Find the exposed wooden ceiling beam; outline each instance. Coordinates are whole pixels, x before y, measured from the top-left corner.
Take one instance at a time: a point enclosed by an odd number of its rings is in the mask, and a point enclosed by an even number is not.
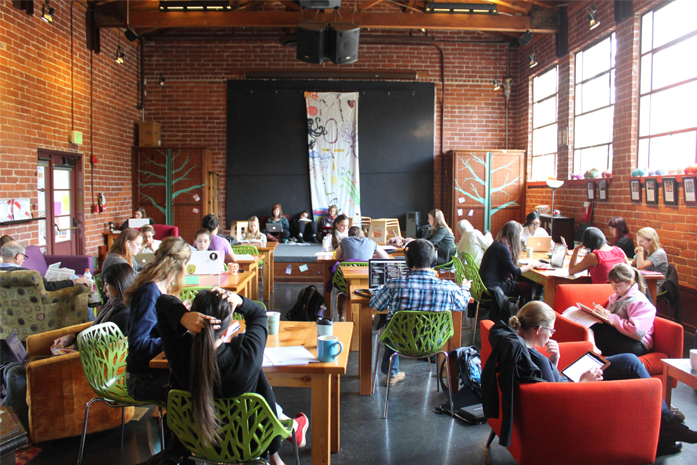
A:
[[[289,0],[279,0],[279,4],[280,3],[287,7],[286,8],[287,11],[301,11],[301,8],[299,4],[293,1]]]
[[[507,7],[514,10],[527,14],[528,14],[530,9],[526,9],[526,8],[506,1],[500,0],[486,0],[490,3],[491,3]]]
[[[383,2],[383,0],[367,0],[360,4],[358,11],[363,12]]]

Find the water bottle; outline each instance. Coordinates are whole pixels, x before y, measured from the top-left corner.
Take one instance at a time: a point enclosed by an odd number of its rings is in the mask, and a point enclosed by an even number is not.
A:
[[[90,268],[86,269],[83,275],[83,277],[90,281],[91,284],[93,284],[93,277],[89,269]]]
[[[331,242],[332,238],[331,234],[328,234],[324,236],[322,244],[323,244],[323,252],[330,252],[332,251],[331,246],[332,248]]]

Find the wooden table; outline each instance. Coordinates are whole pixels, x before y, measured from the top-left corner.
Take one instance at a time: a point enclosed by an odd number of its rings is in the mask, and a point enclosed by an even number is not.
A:
[[[663,400],[670,406],[671,402],[672,392],[673,380],[677,380],[682,382],[695,389],[697,389],[697,370],[692,370],[689,357],[688,359],[662,359],[661,361],[663,365],[663,377],[662,381],[663,387]]]
[[[587,270],[575,276],[568,276],[568,270],[569,256],[567,255],[564,264],[563,270],[567,270],[566,274],[562,276],[557,275],[558,271],[554,270],[531,270],[521,275],[531,280],[544,286],[544,294],[543,296],[545,303],[553,307],[556,291],[556,287],[561,284],[587,284],[591,282]],[[644,275],[649,292],[655,305],[657,301],[657,283],[658,279],[664,279],[662,275],[655,273]],[[538,260],[542,259],[549,260],[548,255],[542,252],[534,252],[533,259]],[[521,260],[526,260],[526,258],[521,258]]]
[[[246,272],[252,272],[253,276],[251,282],[250,281],[251,291],[250,298],[253,300],[259,300],[258,295],[258,283],[259,279],[258,270],[258,261],[263,257],[260,255],[252,255],[253,258],[250,260],[238,260],[235,262],[239,264],[239,270]]]
[[[270,301],[270,293],[274,291],[274,250],[280,244],[276,242],[267,242],[266,247],[256,247],[262,256],[264,261],[263,270],[263,301]]]
[[[313,465],[331,465],[331,453],[340,452],[340,376],[346,374],[349,352],[345,349],[339,356],[336,362],[316,363],[300,366],[264,367],[263,370],[270,384],[277,387],[302,387],[311,389],[311,444]],[[317,352],[317,341],[316,322],[295,322],[281,321],[278,335],[268,337],[266,347],[303,346],[316,356]],[[353,331],[353,323],[339,322],[334,324],[333,332],[347,348]],[[163,352],[149,362],[151,368],[169,368]],[[245,322],[240,322],[243,329]]]
[[[357,324],[359,336],[359,373],[360,389],[359,393],[363,396],[372,394],[372,372],[371,374],[372,344],[373,339],[372,330],[372,314],[377,312],[369,306],[369,298],[356,295],[354,292],[362,286],[350,286],[349,291],[348,300],[351,305],[355,305],[359,307],[358,314],[359,315]],[[462,323],[462,312],[452,312],[454,332],[453,336],[445,345],[444,350],[449,351],[461,347]]]
[[[184,287],[192,287],[201,286],[210,287],[217,286],[243,296],[251,298],[251,283],[255,274],[252,272],[240,272],[236,273],[224,273],[216,275],[200,275],[198,284],[185,285]]]

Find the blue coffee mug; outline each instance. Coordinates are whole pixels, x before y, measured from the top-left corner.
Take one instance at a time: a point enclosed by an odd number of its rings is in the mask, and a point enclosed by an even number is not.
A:
[[[320,362],[332,362],[337,360],[338,355],[342,353],[343,349],[343,345],[336,336],[327,335],[323,336],[319,336],[317,343],[317,357]]]

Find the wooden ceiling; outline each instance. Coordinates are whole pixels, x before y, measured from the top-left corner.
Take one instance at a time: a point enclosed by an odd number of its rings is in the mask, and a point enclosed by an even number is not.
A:
[[[546,0],[452,0],[446,3],[467,3],[496,4],[498,14],[468,14],[426,13],[427,1],[413,0],[343,0],[340,10],[324,10],[302,9],[298,1],[286,0],[230,0],[230,9],[223,11],[159,11],[159,0],[108,1],[89,1],[89,6],[97,11],[97,27],[111,27],[128,28],[139,34],[158,35],[169,30],[181,31],[188,29],[219,29],[223,28],[290,29],[305,21],[317,21],[354,24],[372,31],[397,30],[422,30],[477,31],[492,34],[514,42],[528,30],[543,34],[557,32],[559,23],[557,6],[568,4],[568,1]]]

